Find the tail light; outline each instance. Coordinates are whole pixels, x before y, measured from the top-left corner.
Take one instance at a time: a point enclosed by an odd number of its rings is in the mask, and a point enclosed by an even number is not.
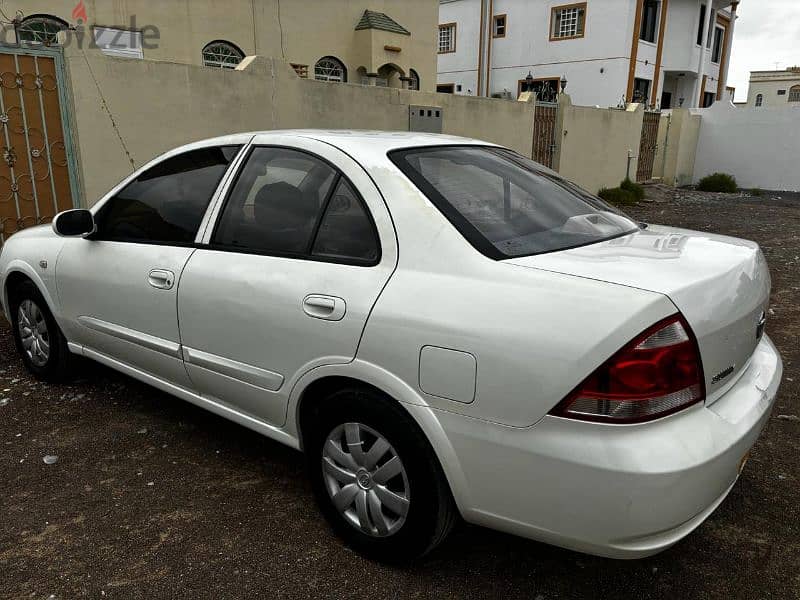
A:
[[[698,345],[690,328],[681,315],[675,315],[649,328],[609,359],[587,378],[549,414],[580,420],[613,423],[635,423],[653,420],[683,409],[705,399],[705,386]]]

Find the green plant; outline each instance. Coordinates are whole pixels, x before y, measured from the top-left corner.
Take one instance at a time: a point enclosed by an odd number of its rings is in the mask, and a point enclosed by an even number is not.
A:
[[[751,196],[755,197],[759,197],[763,196],[763,190],[759,188],[754,188],[750,190],[750,192]]]
[[[619,188],[603,188],[598,192],[598,196],[602,199],[611,204],[621,206],[629,206],[637,204],[637,197],[630,191],[617,187]]]
[[[735,178],[731,175],[723,173],[715,173],[701,179],[697,187],[698,191],[710,192],[734,193],[738,191],[738,186]]]
[[[634,182],[628,178],[627,178],[621,183],[620,188],[629,192],[633,194],[637,202],[645,199],[645,190],[643,186],[639,184]]]

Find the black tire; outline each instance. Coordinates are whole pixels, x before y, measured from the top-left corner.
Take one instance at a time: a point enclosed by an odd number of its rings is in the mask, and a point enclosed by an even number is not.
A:
[[[364,388],[350,388],[337,391],[316,404],[316,409],[304,419],[307,430],[304,436],[307,464],[316,500],[323,514],[333,529],[349,546],[369,558],[384,562],[401,563],[412,561],[426,555],[443,541],[457,520],[458,513],[440,465],[428,441],[417,425],[401,407],[375,390]],[[323,469],[323,448],[330,434],[345,423],[357,423],[365,425],[386,439],[402,462],[407,480],[409,505],[405,520],[397,531],[383,537],[365,534],[334,506]],[[370,450],[364,441],[364,451]]]
[[[24,281],[15,286],[9,293],[9,306],[11,315],[13,335],[16,347],[27,370],[37,379],[48,382],[60,382],[66,380],[70,371],[71,361],[71,355],[68,349],[66,340],[54,318],[44,298],[35,285],[30,281]],[[43,317],[47,328],[46,338],[49,342],[49,354],[44,364],[36,364],[24,347],[19,322],[19,307],[26,301],[32,302],[38,309]]]

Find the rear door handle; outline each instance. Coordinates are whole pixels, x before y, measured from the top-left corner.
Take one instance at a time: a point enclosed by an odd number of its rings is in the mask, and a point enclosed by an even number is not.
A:
[[[148,278],[149,285],[155,288],[160,289],[168,290],[172,288],[175,280],[175,276],[173,272],[165,269],[155,269],[150,271]]]
[[[346,312],[346,303],[343,299],[332,296],[314,294],[306,297],[303,301],[303,309],[305,314],[313,318],[334,321],[338,321],[342,320]]]

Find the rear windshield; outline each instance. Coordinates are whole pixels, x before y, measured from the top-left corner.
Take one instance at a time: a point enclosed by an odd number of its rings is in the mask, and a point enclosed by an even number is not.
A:
[[[481,146],[437,146],[390,152],[390,158],[440,210],[472,245],[488,256],[498,260],[564,250],[619,237],[638,229],[637,224],[619,211],[534,162],[508,150]]]

